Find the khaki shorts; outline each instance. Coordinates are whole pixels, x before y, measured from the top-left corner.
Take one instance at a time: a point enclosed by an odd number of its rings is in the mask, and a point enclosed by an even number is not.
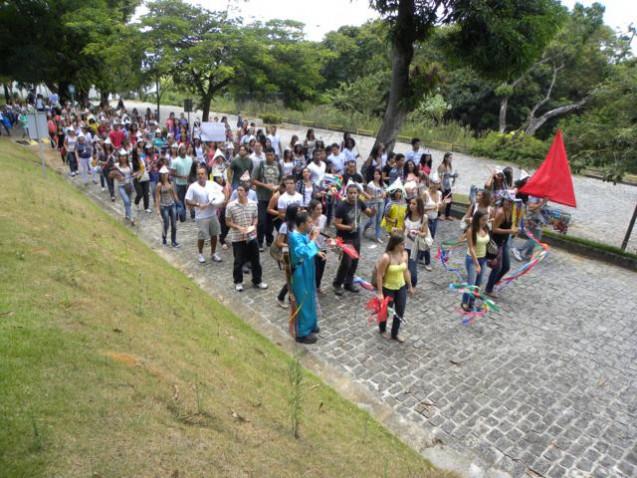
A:
[[[213,236],[218,236],[221,231],[220,224],[217,216],[213,216],[213,217],[202,219],[197,220],[198,228],[198,240],[209,240]]]

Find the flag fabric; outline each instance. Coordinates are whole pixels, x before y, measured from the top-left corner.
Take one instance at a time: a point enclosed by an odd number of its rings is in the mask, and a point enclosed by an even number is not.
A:
[[[564,144],[561,130],[558,130],[550,149],[544,161],[528,181],[518,192],[546,199],[567,206],[576,207],[576,203],[571,172]]]

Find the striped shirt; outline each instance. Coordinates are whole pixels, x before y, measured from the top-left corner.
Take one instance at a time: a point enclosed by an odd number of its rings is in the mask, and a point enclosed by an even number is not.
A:
[[[229,203],[226,208],[226,218],[229,218],[232,223],[241,227],[248,227],[254,224],[255,220],[258,216],[258,211],[257,204],[251,200],[243,204],[236,200]],[[248,241],[256,238],[256,228],[251,232],[247,234],[244,234],[234,228],[230,228],[228,234],[229,240],[232,242]]]

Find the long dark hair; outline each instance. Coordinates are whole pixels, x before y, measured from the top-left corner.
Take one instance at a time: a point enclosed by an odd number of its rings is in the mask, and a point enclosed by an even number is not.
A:
[[[385,251],[387,253],[391,252],[398,246],[403,243],[404,243],[404,236],[400,233],[392,233],[388,241]]]
[[[293,231],[296,225],[296,219],[300,208],[298,204],[292,204],[287,207],[285,215],[285,221],[287,225],[288,230],[288,234]]]
[[[421,221],[425,213],[424,201],[421,197],[411,198],[408,204],[406,209],[405,218],[407,218],[411,219],[411,211],[409,206],[411,202],[415,200],[416,202],[416,211]]]
[[[477,240],[477,235],[481,228],[480,223],[481,218],[486,215],[486,213],[481,211],[477,211],[473,216],[471,226],[471,231],[472,239],[474,246],[474,248]]]

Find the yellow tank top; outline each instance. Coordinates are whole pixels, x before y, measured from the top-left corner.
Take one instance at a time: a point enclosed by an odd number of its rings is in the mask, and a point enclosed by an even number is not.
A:
[[[391,205],[385,216],[383,223],[384,228],[387,232],[391,233],[392,229],[395,228],[402,230],[404,227],[404,220],[407,206],[404,204],[400,204],[396,203]]]
[[[482,258],[486,256],[487,248],[490,238],[489,234],[482,235],[478,233],[476,238],[475,251],[477,258]]]
[[[408,265],[404,262],[400,264],[390,264],[387,268],[385,272],[384,278],[383,285],[386,289],[394,290],[398,290],[402,288],[405,284],[404,276],[404,272]]]

